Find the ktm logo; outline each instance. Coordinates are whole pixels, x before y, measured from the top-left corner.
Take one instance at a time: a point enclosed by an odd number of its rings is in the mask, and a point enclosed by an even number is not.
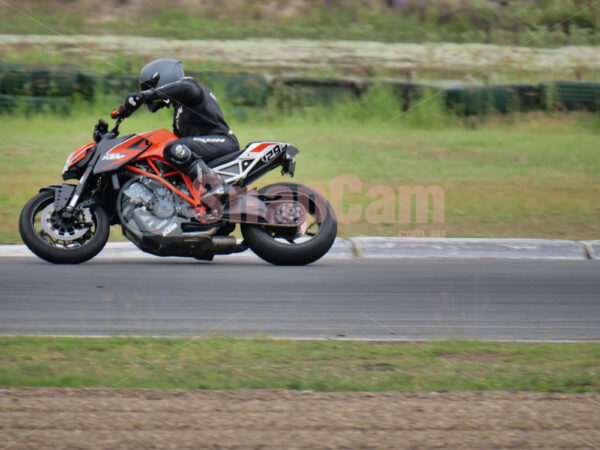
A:
[[[120,154],[116,153],[114,154],[108,153],[103,156],[102,160],[117,160],[122,158],[126,156],[125,154]]]
[[[175,223],[173,223],[166,227],[162,233],[162,236],[165,237],[168,235],[177,228],[178,225]]]

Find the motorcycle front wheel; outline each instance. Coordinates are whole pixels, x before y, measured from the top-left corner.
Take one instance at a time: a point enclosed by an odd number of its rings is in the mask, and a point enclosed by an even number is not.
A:
[[[264,260],[275,265],[306,265],[318,260],[328,252],[335,240],[337,232],[337,222],[332,208],[325,198],[315,191],[305,186],[289,183],[278,183],[259,189],[259,198],[267,204],[271,205],[274,223],[284,223],[288,225],[284,227],[249,224],[242,224],[241,231],[245,242],[251,249],[255,253]],[[295,220],[302,224],[295,228],[289,226]]]
[[[110,230],[108,217],[104,209],[98,205],[90,206],[76,212],[72,218],[66,219],[59,213],[54,210],[54,191],[42,191],[31,199],[22,210],[19,221],[19,229],[21,237],[29,249],[35,254],[46,261],[58,264],[76,264],[84,262],[96,256],[103,248],[107,242]]]

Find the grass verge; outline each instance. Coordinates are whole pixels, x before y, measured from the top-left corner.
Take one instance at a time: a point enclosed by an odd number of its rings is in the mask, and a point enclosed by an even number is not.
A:
[[[600,390],[600,371],[597,362],[600,357],[600,343],[565,344],[550,343],[534,344],[461,341],[456,340],[416,343],[377,343],[342,341],[291,341],[262,338],[244,339],[217,336],[191,340],[187,338],[78,338],[0,337],[0,385],[9,386],[186,388],[201,389],[274,388],[325,391],[369,391],[510,390],[552,392],[595,392]]]
[[[266,139],[290,142],[300,148],[295,181],[322,189],[332,202],[339,219],[341,236],[375,235],[481,237],[528,237],[594,239],[600,237],[600,153],[597,148],[600,131],[600,119],[592,114],[530,113],[465,120],[443,114],[434,101],[400,117],[395,104],[385,97],[367,98],[353,103],[285,112],[269,107],[246,114],[226,106],[226,117],[242,143]],[[77,146],[90,142],[93,125],[101,114],[98,109],[83,107],[65,118],[54,115],[2,116],[0,128],[0,243],[18,243],[17,219],[22,206],[40,187],[60,181],[60,171],[68,154]],[[123,123],[122,132],[127,133],[170,127],[169,111],[153,115],[141,111]],[[417,197],[403,198],[402,188],[440,187],[438,203],[431,196],[419,205]],[[259,181],[261,186],[284,179],[274,171]]]
[[[266,2],[231,0],[224,2],[183,2],[176,4],[161,1],[151,5],[140,1],[91,3],[84,1],[29,0],[20,4],[18,8],[0,4],[0,28],[5,33],[45,33],[52,31],[62,34],[87,33],[135,34],[185,39],[237,39],[251,37],[369,40],[400,42],[438,42],[443,41],[512,44],[532,41],[541,46],[589,44],[595,45],[599,42],[600,14],[590,0],[553,0],[497,2],[465,0],[438,0],[434,2],[415,0],[360,2],[304,1]],[[134,21],[142,26],[131,26]]]

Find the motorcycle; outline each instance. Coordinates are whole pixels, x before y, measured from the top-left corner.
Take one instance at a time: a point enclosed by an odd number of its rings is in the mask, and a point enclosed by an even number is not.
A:
[[[94,130],[94,142],[79,147],[68,157],[62,173],[63,180],[78,180],[77,184],[64,183],[43,187],[24,207],[19,218],[19,231],[24,242],[31,251],[44,260],[59,264],[73,264],[85,262],[98,254],[107,242],[111,225],[121,225],[123,234],[141,250],[154,255],[192,257],[202,260],[212,260],[215,255],[238,253],[249,248],[267,262],[278,265],[305,265],[320,259],[332,247],[337,231],[337,224],[332,207],[322,195],[306,186],[290,183],[276,183],[257,189],[248,189],[249,185],[265,174],[280,167],[282,175],[294,175],[298,149],[289,143],[265,141],[249,143],[245,148],[207,163],[223,182],[218,208],[209,208],[211,220],[206,220],[207,208],[201,200],[206,189],[163,159],[164,146],[178,137],[165,129],[119,137],[119,126],[124,119],[116,109],[110,116],[117,121],[109,132],[107,122],[100,118]],[[240,243],[232,234],[239,223],[243,239]]]

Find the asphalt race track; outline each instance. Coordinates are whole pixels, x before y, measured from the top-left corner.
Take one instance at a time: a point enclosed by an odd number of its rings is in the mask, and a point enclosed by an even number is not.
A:
[[[307,267],[275,267],[249,256],[218,257],[211,263],[179,258],[99,258],[78,266],[53,265],[33,257],[0,258],[0,334],[97,335],[197,335],[219,332],[240,336],[267,335],[273,337],[309,338],[347,338],[397,340],[443,338],[447,337],[510,340],[600,340],[600,261],[584,260],[421,259],[327,258]]]

